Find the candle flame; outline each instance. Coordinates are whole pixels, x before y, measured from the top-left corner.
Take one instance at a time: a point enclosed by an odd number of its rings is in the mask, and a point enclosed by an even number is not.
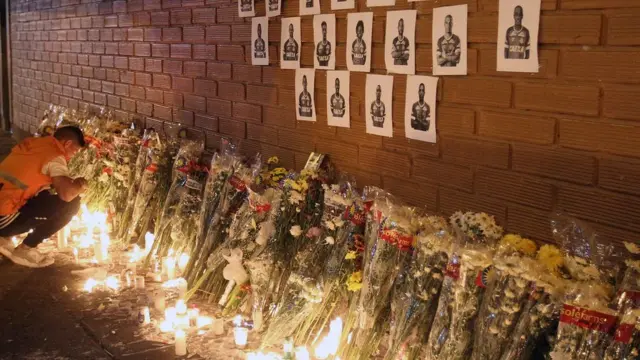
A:
[[[173,326],[172,322],[168,321],[169,320],[165,320],[160,323],[160,329],[162,333],[170,332],[173,330]]]
[[[342,333],[343,325],[342,319],[339,317],[330,322],[330,327],[329,334],[321,340],[315,350],[315,357],[319,359],[327,359],[331,355],[336,355],[339,345],[339,341]]]
[[[116,291],[118,290],[119,286],[119,281],[117,277],[113,276],[108,276],[105,281],[105,285],[110,289]]]
[[[235,316],[233,322],[235,326],[241,326],[242,324],[242,317],[241,315],[237,315],[236,318]]]
[[[84,287],[83,288],[86,292],[90,293],[92,292],[94,287],[96,287],[99,283],[99,282],[92,278],[89,278],[85,283]]]
[[[298,347],[297,349],[296,347],[295,358],[297,360],[308,360],[310,359],[310,355],[309,352],[306,347]]]

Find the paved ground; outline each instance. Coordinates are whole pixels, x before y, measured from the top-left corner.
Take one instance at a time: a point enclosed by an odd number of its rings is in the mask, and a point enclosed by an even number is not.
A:
[[[42,269],[30,269],[13,265],[3,258],[0,267],[0,359],[23,359],[28,360],[61,359],[110,359],[107,353],[101,349],[80,324],[79,317],[82,309],[78,309],[79,304],[72,301],[62,288],[78,281],[73,281],[69,266],[57,265]]]

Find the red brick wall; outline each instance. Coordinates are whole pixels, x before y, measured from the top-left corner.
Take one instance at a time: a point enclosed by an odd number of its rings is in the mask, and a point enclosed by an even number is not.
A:
[[[419,15],[417,29],[417,73],[431,73],[431,15],[432,7],[465,3],[469,5],[469,77],[441,77],[438,95],[438,144],[407,141],[402,134],[406,76],[396,76],[394,86],[395,138],[384,138],[365,134],[363,99],[366,74],[351,73],[351,129],[327,127],[324,71],[316,71],[318,123],[296,122],[294,110],[294,71],[279,69],[277,51],[281,24],[278,18],[270,20],[270,67],[249,66],[250,19],[237,18],[237,4],[228,0],[140,0],[91,2],[76,0],[11,1],[13,96],[13,125],[32,132],[49,102],[78,109],[84,102],[112,107],[118,117],[136,117],[157,128],[164,122],[180,123],[204,131],[208,148],[216,148],[224,135],[240,142],[243,153],[277,154],[286,166],[302,167],[310,151],[328,152],[340,168],[356,175],[360,185],[370,184],[382,186],[409,202],[447,214],[458,209],[488,211],[509,229],[543,240],[551,239],[547,217],[552,210],[565,209],[592,223],[603,237],[612,241],[635,240],[640,232],[640,27],[640,0],[542,0],[540,74],[496,73],[497,0],[447,0],[412,3],[400,0],[394,9],[416,8]],[[386,8],[366,9],[365,0],[357,0],[357,11],[375,11],[372,72],[385,73],[382,42]],[[313,32],[311,16],[302,18],[302,65],[312,67]],[[337,11],[337,67],[345,70],[346,11]],[[284,16],[298,16],[298,0],[285,0]],[[330,0],[322,0],[322,13],[330,12]],[[264,14],[264,0],[258,0],[258,15]]]

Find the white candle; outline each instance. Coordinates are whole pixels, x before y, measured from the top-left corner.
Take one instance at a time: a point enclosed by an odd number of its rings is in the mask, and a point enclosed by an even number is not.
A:
[[[176,265],[175,258],[171,256],[170,256],[166,258],[164,263],[165,267],[165,272],[167,276],[168,280],[172,280],[176,278],[176,273],[175,269]]]
[[[144,276],[136,276],[135,279],[135,288],[138,289],[144,289],[145,287],[145,280]]]
[[[174,324],[176,320],[176,310],[174,307],[170,307],[166,309],[165,310],[165,320],[171,323],[172,324]]]
[[[75,246],[73,249],[74,262],[77,264],[79,262],[78,251],[78,250]]]
[[[182,330],[177,330],[175,333],[175,348],[176,356],[183,356],[187,354],[186,335],[184,331]]]
[[[189,261],[189,255],[185,253],[182,253],[179,258],[178,261],[178,267],[182,274],[184,272]]]
[[[202,316],[198,316],[196,320],[196,327],[199,328],[200,328],[212,325],[213,321],[210,317]]]
[[[70,233],[70,230],[68,226],[65,226],[65,227],[59,230],[57,234],[57,245],[59,249],[63,249],[67,247],[68,245],[68,241]]]
[[[298,347],[296,350],[295,356],[296,360],[308,360],[310,359],[310,355],[306,347]]]
[[[155,238],[154,234],[147,232],[145,235],[145,253],[147,254],[151,251]]]
[[[182,279],[184,281],[178,281],[177,283],[178,293],[181,298],[185,296],[187,292],[188,288],[188,284],[187,284],[186,280]]]
[[[219,318],[214,318],[213,321],[213,331],[215,335],[223,335],[224,333],[224,323],[223,319]]]
[[[197,326],[197,320],[199,316],[199,309],[195,308],[194,308],[188,310],[188,316],[190,324],[190,326]]]
[[[147,324],[151,323],[150,322],[150,312],[149,307],[146,307],[146,305],[143,309],[144,322],[142,323]]]
[[[165,333],[173,331],[173,325],[170,321],[166,320],[165,320],[160,323],[160,328],[161,332]]]
[[[176,303],[175,309],[177,314],[185,314],[187,311],[187,307],[185,301],[182,299],[178,299]]]
[[[176,316],[175,327],[179,329],[188,329],[190,326],[189,318],[187,314],[181,314],[183,315],[178,315]]]
[[[236,327],[234,330],[234,336],[236,347],[240,349],[245,348],[247,343],[248,337],[248,329],[243,327]]]

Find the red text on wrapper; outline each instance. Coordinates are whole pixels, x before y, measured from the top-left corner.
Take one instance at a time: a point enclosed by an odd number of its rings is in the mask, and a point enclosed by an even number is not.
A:
[[[633,332],[635,328],[635,324],[623,323],[621,324],[620,324],[616,330],[615,335],[615,341],[623,343],[628,344],[630,343],[632,338]]]
[[[413,237],[409,235],[405,235],[401,234],[396,230],[392,229],[382,229],[380,235],[383,240],[392,245],[396,245],[401,251],[406,251],[410,250],[413,244]]]
[[[458,280],[460,276],[460,263],[450,263],[452,262],[448,263],[445,269],[445,276],[449,277],[455,280]]]
[[[564,304],[560,318],[560,322],[575,325],[584,328],[598,331],[608,333],[611,331],[617,320],[616,316],[598,312],[579,307]]]

